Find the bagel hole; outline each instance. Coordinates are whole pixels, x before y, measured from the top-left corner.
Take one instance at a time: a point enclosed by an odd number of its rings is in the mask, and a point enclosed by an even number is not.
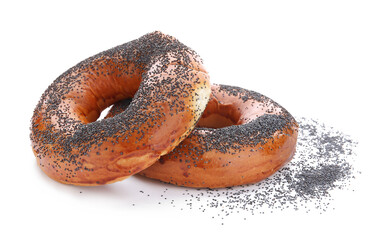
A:
[[[128,108],[132,101],[132,98],[128,98],[117,102],[113,105],[110,106],[101,113],[101,116],[104,116],[104,118],[108,118],[113,117],[123,112]]]
[[[108,113],[112,106],[108,106],[107,108],[103,110],[97,120],[97,121],[100,120],[104,119],[105,117]]]
[[[201,117],[198,123],[197,122],[197,127],[211,128],[214,129],[222,128],[230,126],[236,125],[236,123],[226,116],[223,116],[219,114],[215,113],[213,114],[211,114],[206,117]]]
[[[197,127],[211,128],[214,129],[222,128],[235,125],[239,125],[238,124],[240,118],[240,114],[234,106],[230,104],[222,104],[217,101],[212,99],[208,104],[205,110],[198,123],[197,122]]]

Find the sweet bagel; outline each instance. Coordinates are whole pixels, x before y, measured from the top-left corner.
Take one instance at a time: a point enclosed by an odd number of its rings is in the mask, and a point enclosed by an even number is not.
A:
[[[110,183],[124,179],[150,166],[180,143],[192,130],[206,107],[211,92],[209,78],[200,58],[197,54],[174,38],[155,31],[135,40],[100,53],[81,62],[58,77],[43,94],[34,111],[31,122],[31,139],[33,151],[41,168],[49,177],[60,182],[77,185],[97,185]],[[103,109],[124,98],[133,98],[128,110],[112,118],[96,121]]]
[[[220,85],[212,85],[212,94],[209,102],[201,118],[192,133],[171,152],[161,157],[159,161],[147,169],[143,170],[140,174],[147,177],[182,186],[202,188],[202,187],[219,188],[258,182],[270,176],[286,163],[291,160],[295,152],[298,126],[294,118],[281,106],[267,97],[255,92],[236,87]],[[111,117],[127,109],[129,102],[126,100],[113,105],[106,117]]]

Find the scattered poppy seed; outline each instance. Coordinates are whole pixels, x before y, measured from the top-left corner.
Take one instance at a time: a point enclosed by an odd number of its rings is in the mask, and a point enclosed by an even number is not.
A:
[[[272,213],[289,210],[310,212],[314,211],[321,214],[330,209],[336,209],[332,204],[333,199],[332,194],[335,189],[349,189],[351,182],[359,172],[353,166],[353,161],[356,155],[355,150],[357,142],[347,135],[315,120],[302,117],[298,118],[299,128],[297,150],[294,159],[270,177],[256,184],[219,189],[190,189],[182,187],[174,187],[183,197],[177,198],[172,195],[166,195],[167,188],[161,196],[165,196],[164,200],[173,201],[179,206],[181,210],[187,209],[192,210],[197,209],[204,213],[209,212],[212,219],[221,221],[222,226],[229,215],[240,215],[241,219],[247,220],[245,213],[249,215]]]

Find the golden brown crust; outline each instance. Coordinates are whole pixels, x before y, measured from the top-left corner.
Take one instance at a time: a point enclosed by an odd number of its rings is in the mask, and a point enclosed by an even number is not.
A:
[[[197,54],[174,38],[155,31],[133,41],[98,54],[80,63],[63,74],[52,83],[42,96],[33,114],[31,126],[31,135],[32,147],[40,167],[48,176],[60,182],[78,185],[96,185],[109,183],[123,179],[140,171],[155,163],[160,156],[170,151],[190,133],[203,111],[210,95],[209,78]],[[113,118],[94,122],[105,108],[122,99],[134,97],[129,110]]]
[[[162,156],[158,162],[144,170],[140,174],[147,177],[182,186],[195,187],[219,188],[258,182],[270,176],[294,157],[298,131],[298,126],[294,118],[282,107],[270,99],[258,93],[234,87],[219,85],[213,85],[211,98],[195,130],[169,154]],[[116,103],[108,114],[112,116],[127,108],[127,103]]]

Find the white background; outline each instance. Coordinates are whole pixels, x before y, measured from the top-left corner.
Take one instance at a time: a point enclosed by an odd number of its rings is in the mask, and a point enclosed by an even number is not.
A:
[[[225,239],[286,238],[297,239],[340,238],[369,239],[376,238],[377,146],[377,112],[376,82],[378,78],[378,6],[376,1],[252,1],[248,2],[162,1],[147,2],[134,0],[130,1],[100,3],[96,2],[63,1],[59,3],[52,1],[1,1],[0,8],[1,125],[1,158],[0,239],[127,239],[131,238],[186,239]],[[363,172],[355,181],[355,191],[343,191],[337,194],[334,203],[335,209],[323,214],[296,214],[288,212],[283,214],[256,215],[244,221],[237,218],[223,226],[199,211],[178,211],[170,206],[160,206],[137,195],[139,189],[163,189],[168,186],[134,177],[119,183],[95,188],[68,186],[57,183],[47,177],[39,170],[31,150],[29,138],[29,125],[33,110],[43,92],[56,77],[80,61],[99,52],[131,40],[156,29],[176,37],[201,54],[213,82],[240,86],[260,92],[274,99],[295,115],[315,118],[350,135],[359,142],[356,166]],[[132,208],[131,202],[139,203]]]

